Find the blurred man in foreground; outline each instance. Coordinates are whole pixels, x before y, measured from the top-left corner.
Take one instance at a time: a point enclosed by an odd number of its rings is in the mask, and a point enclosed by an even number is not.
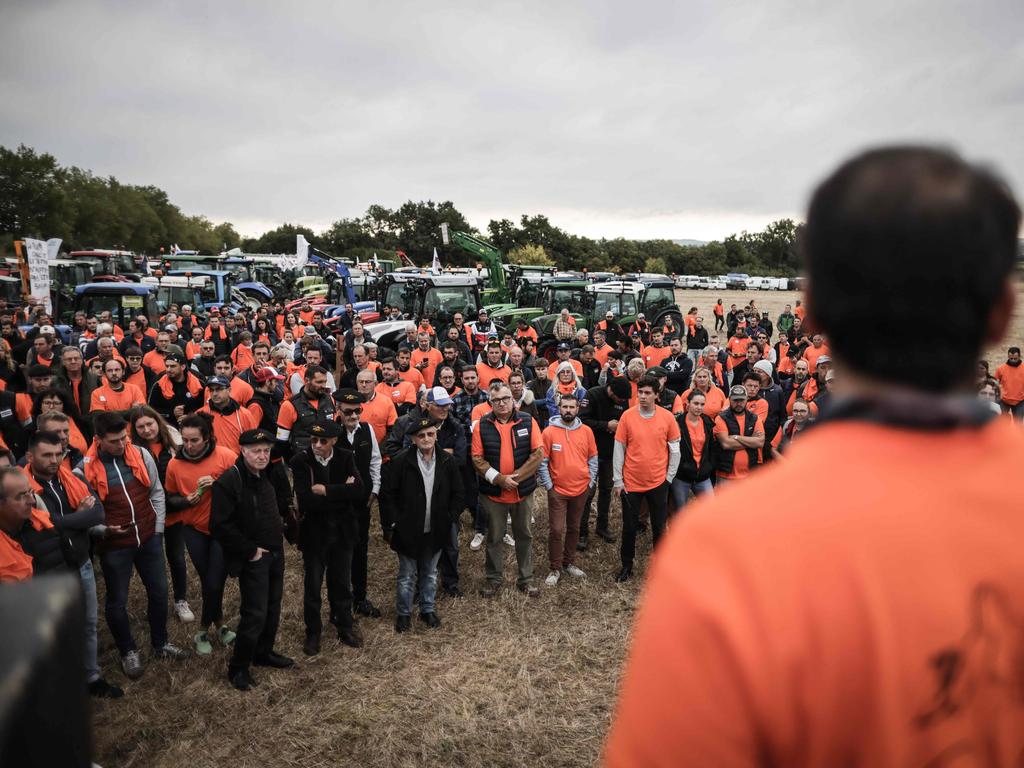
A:
[[[836,766],[1014,764],[1024,750],[1021,659],[1024,655],[1024,565],[1019,552],[1024,526],[1018,476],[1024,464],[1024,433],[969,395],[976,359],[982,347],[1002,339],[1011,319],[1016,289],[1011,273],[1017,254],[1020,210],[1001,180],[950,153],[918,147],[871,151],[846,163],[819,187],[811,201],[802,247],[808,275],[807,320],[829,338],[831,356],[841,373],[819,423],[794,444],[783,461],[693,507],[659,547],[639,616],[606,757],[607,765]],[[932,343],[920,344],[915,320],[937,305],[948,308],[947,330]],[[886,336],[864,336],[861,320],[882,305],[892,314]]]

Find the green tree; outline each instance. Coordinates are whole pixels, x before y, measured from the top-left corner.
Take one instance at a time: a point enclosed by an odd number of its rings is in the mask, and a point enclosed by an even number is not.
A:
[[[310,244],[316,247],[322,247],[321,239],[312,230],[307,227],[285,223],[273,230],[266,232],[258,238],[245,240],[242,246],[243,250],[249,253],[264,253],[291,254],[295,252],[297,234],[302,234]]]
[[[668,274],[668,268],[664,259],[660,257],[655,257],[647,257],[644,262],[643,269],[644,272],[661,274]]]
[[[375,244],[372,236],[364,228],[359,219],[345,219],[336,220],[321,236],[326,251],[334,255],[340,255],[357,248],[372,248]]]
[[[514,264],[544,266],[553,266],[554,262],[550,258],[542,246],[532,245],[526,245],[513,249],[507,253],[509,263]]]
[[[23,145],[13,151],[0,146],[0,232],[10,234],[16,238],[25,237],[47,238],[55,236],[67,238],[71,235],[65,216],[66,197],[63,187],[66,176],[54,157],[48,154],[38,154],[32,149]]]
[[[461,231],[473,234],[475,230],[449,200],[438,204],[430,200],[415,202],[409,200],[393,213],[391,220],[397,239],[397,247],[404,251],[415,261],[422,264],[429,264],[432,258],[433,248],[437,249],[442,263],[469,263],[470,256],[452,245],[443,245],[440,224],[447,223],[450,231]]]

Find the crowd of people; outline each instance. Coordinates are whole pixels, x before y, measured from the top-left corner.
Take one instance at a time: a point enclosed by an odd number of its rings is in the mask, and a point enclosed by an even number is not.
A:
[[[120,327],[110,313],[76,315],[66,344],[40,305],[0,309],[0,580],[9,581],[62,570],[79,574],[86,608],[85,674],[92,695],[117,698],[124,692],[102,677],[97,654],[97,562],[105,585],[104,616],[129,679],[143,675],[144,661],[132,632],[127,606],[134,573],[146,592],[151,658],[179,659],[231,646],[228,679],[242,691],[255,684],[251,666],[288,667],[295,662],[274,650],[284,586],[285,540],[299,547],[303,568],[304,654],[319,654],[323,632],[322,593],[326,581],[329,620],[341,643],[359,648],[364,640],[355,617],[380,618],[367,582],[372,505],[379,509],[380,529],[398,558],[394,585],[394,630],[410,631],[414,606],[426,627],[438,628],[437,592],[461,598],[464,572],[460,565],[462,514],[470,513],[469,549],[486,551],[481,597],[493,598],[503,589],[506,546],[515,549],[515,588],[532,598],[566,578],[584,578],[576,556],[598,542],[619,545],[618,582],[633,578],[637,537],[649,528],[657,546],[674,514],[696,496],[710,496],[772,462],[780,462],[832,399],[837,375],[826,336],[808,327],[800,300],[773,319],[753,301],[727,308],[718,300],[711,329],[695,306],[677,322],[620,321],[611,312],[589,333],[566,311],[559,317],[554,361],[537,354],[537,330],[526,320],[500,332],[482,309],[470,322],[457,312],[443,328],[426,318],[411,319],[394,349],[379,346],[349,304],[335,325],[327,325],[320,309],[307,303],[292,313],[269,303],[254,312],[196,314],[190,306],[171,306],[154,329],[142,314]],[[1022,419],[1024,376],[1015,346],[992,376],[979,364],[978,395],[1013,418]],[[535,573],[532,531],[539,496],[546,497],[549,529],[546,571]],[[238,578],[241,619],[231,628],[222,606],[228,577]],[[168,642],[169,616],[196,627],[190,650]],[[189,602],[188,560],[201,583],[199,621]],[[613,497],[621,501],[620,539],[609,524]]]

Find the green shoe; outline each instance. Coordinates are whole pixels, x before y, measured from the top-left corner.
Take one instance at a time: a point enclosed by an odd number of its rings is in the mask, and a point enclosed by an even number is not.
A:
[[[222,626],[219,630],[219,636],[221,644],[225,646],[229,645],[235,641],[236,633],[232,631],[226,626]]]
[[[213,650],[212,645],[209,639],[208,633],[204,631],[196,634],[194,638],[197,655],[207,655],[211,654]]]

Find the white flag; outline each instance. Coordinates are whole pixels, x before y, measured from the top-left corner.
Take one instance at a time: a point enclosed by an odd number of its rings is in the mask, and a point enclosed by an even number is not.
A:
[[[308,260],[310,245],[302,233],[296,235],[296,245],[295,268],[300,269],[304,267]]]
[[[433,259],[431,269],[432,274],[441,274],[441,266],[436,248],[433,248]]]
[[[46,241],[24,238],[23,245],[25,260],[29,273],[29,287],[30,295],[44,304],[47,313],[52,313],[50,294],[50,281],[48,247]]]
[[[48,258],[51,262],[58,259],[60,247],[62,243],[62,238],[52,238],[46,241],[48,252]]]

